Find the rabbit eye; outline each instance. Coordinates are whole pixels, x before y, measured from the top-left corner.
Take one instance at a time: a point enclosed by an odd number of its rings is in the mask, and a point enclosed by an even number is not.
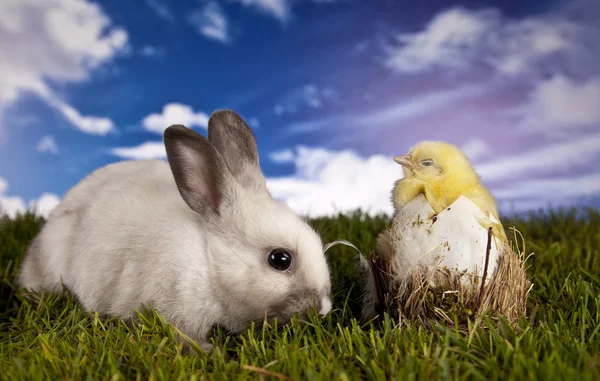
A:
[[[284,271],[289,270],[292,264],[292,254],[288,251],[284,249],[275,249],[269,253],[268,258],[269,265],[275,269],[279,271]]]

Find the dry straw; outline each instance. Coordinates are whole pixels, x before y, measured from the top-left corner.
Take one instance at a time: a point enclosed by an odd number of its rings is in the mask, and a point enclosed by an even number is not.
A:
[[[508,245],[503,246],[493,273],[486,279],[492,234],[489,228],[484,276],[478,276],[472,273],[461,273],[450,271],[447,267],[415,268],[407,276],[398,274],[400,269],[394,269],[397,240],[392,233],[392,228],[382,232],[378,238],[378,250],[372,253],[369,262],[361,255],[362,266],[370,272],[367,287],[367,293],[363,307],[363,320],[371,319],[386,312],[399,323],[405,320],[428,327],[438,322],[444,322],[451,326],[455,324],[466,326],[469,320],[478,324],[488,312],[493,320],[503,317],[515,327],[521,317],[526,314],[527,299],[533,283],[527,279],[526,268],[525,245],[523,240],[523,249],[516,252]],[[516,243],[517,230],[513,228]]]

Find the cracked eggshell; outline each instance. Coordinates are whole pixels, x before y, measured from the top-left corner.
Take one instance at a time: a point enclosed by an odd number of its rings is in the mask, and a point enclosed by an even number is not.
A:
[[[404,206],[393,219],[392,233],[394,238],[395,256],[394,260],[396,271],[399,276],[407,276],[415,266],[428,269],[447,267],[458,272],[468,272],[483,276],[485,263],[487,240],[487,230],[480,225],[479,221],[490,220],[472,201],[462,195],[455,202],[432,219],[434,212],[425,197],[421,194]],[[492,238],[487,277],[491,277],[497,264],[501,246],[498,240]]]

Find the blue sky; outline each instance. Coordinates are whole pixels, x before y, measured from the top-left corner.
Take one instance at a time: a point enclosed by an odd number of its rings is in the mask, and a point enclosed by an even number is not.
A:
[[[600,4],[596,1],[553,1],[539,2],[487,1],[460,2],[432,1],[417,4],[401,1],[335,0],[138,0],[134,1],[48,0],[11,0],[0,3],[0,176],[0,202],[9,214],[37,203],[40,213],[47,214],[73,185],[96,168],[115,161],[136,158],[165,158],[161,132],[170,124],[182,123],[205,135],[207,118],[216,109],[231,108],[241,114],[256,132],[262,167],[273,195],[288,202],[299,213],[315,215],[361,208],[374,212],[391,212],[390,189],[403,172],[392,158],[424,139],[446,140],[464,149],[505,213],[547,206],[600,203],[600,112]]]

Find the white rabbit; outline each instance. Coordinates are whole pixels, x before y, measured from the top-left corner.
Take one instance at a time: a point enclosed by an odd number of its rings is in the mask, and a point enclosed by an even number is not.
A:
[[[269,193],[260,166],[254,134],[240,116],[229,110],[220,110],[211,115],[208,125],[208,139],[181,125],[170,126],[163,132],[168,162],[160,160],[127,161],[111,164],[97,170],[85,178],[65,195],[27,251],[18,280],[20,286],[34,292],[48,291],[60,294],[63,284],[75,295],[86,310],[127,319],[134,317],[134,310],[148,304],[206,350],[211,348],[208,336],[213,324],[219,324],[233,332],[242,331],[251,321],[260,322],[266,317],[286,321],[295,313],[305,314],[313,306],[324,316],[332,309],[329,269],[319,235],[285,204],[273,199]]]

